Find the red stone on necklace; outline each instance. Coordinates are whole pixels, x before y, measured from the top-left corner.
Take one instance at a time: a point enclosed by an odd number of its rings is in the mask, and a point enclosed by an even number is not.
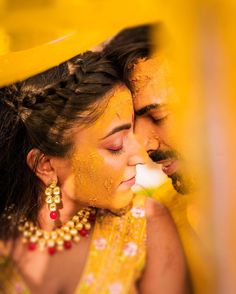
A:
[[[70,241],[64,241],[64,248],[66,249],[70,249],[72,246],[72,242]]]
[[[51,211],[50,214],[50,218],[54,220],[57,219],[58,213],[57,215],[57,211]]]
[[[54,255],[56,253],[56,249],[55,246],[52,246],[48,247],[48,252],[50,255]]]
[[[88,230],[85,229],[85,228],[81,228],[83,229],[79,231],[79,234],[84,237],[88,235]]]
[[[31,252],[32,251],[36,249],[36,243],[34,242],[29,242],[28,244],[28,248]]]

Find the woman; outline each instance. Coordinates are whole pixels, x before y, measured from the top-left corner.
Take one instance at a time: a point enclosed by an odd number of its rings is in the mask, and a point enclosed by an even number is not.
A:
[[[135,183],[136,165],[143,162],[143,152],[133,134],[133,111],[131,94],[121,83],[115,70],[110,63],[98,53],[88,52],[22,82],[1,88],[0,154],[1,220],[0,236],[1,240],[1,292],[6,293],[133,293],[186,293],[186,270],[181,246],[174,225],[166,210],[151,200],[145,200],[144,196],[134,197],[130,188]]]

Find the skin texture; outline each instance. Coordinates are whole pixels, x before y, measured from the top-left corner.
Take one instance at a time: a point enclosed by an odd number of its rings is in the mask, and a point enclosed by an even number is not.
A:
[[[148,153],[152,160],[162,165],[163,172],[164,172],[172,179],[172,183],[177,192],[184,194],[188,193],[191,185],[188,176],[189,173],[186,170],[186,165],[180,153],[174,148],[177,146],[176,137],[174,134],[175,122],[175,118],[173,110],[173,106],[176,101],[176,97],[173,95],[174,91],[173,91],[168,62],[164,55],[161,52],[158,56],[145,60],[140,59],[134,67],[131,78],[131,82],[133,94],[134,107],[136,116],[135,121],[135,132]]]

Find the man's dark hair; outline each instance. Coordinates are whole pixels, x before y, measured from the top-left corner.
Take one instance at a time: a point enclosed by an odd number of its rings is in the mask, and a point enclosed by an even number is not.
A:
[[[159,46],[159,44],[154,43],[153,36],[153,31],[160,33],[163,29],[163,25],[160,23],[156,23],[154,24],[149,24],[137,26],[125,29],[116,35],[104,49],[104,55],[115,64],[119,72],[127,86],[130,87],[129,79],[134,65],[136,64],[139,59],[144,58],[149,58],[155,48]]]

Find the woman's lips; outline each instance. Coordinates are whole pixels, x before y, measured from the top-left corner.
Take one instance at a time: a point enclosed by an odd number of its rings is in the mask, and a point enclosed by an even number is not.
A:
[[[136,177],[135,175],[134,177],[133,177],[128,180],[122,182],[120,183],[128,186],[132,186],[135,185]]]

